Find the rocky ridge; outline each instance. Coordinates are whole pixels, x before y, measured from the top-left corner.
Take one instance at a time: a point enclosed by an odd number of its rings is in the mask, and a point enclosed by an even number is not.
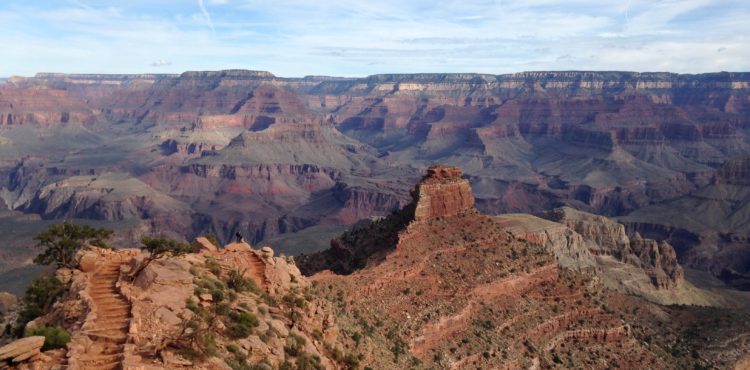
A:
[[[629,314],[650,306],[646,302],[610,291],[599,281],[599,264],[583,236],[565,225],[543,220],[545,232],[514,228],[510,219],[488,217],[475,212],[468,203],[442,202],[436,207],[433,199],[463,199],[456,185],[464,183],[459,170],[447,167],[435,167],[414,189],[437,189],[421,185],[437,182],[455,185],[418,197],[400,212],[382,219],[368,221],[333,241],[330,250],[298,259],[301,269],[307,273],[319,272],[311,277],[318,294],[330,296],[341,313],[340,324],[343,332],[368,333],[363,342],[364,361],[380,368],[399,368],[410,366],[446,368],[486,367],[495,368],[572,366],[576,364],[590,368],[606,368],[609,360],[627,368],[648,367],[679,368],[682,360],[641,341],[652,324]],[[661,263],[650,264],[639,259],[644,276]],[[609,233],[600,237],[602,243],[618,235]],[[615,244],[608,247],[625,252],[627,246]],[[416,219],[414,209],[424,209],[421,219]],[[396,344],[391,347],[379,345],[383,342]],[[591,229],[597,220],[589,220]],[[643,240],[635,238],[639,247]],[[348,265],[341,260],[355,262]]]
[[[64,357],[56,359],[33,360],[34,369],[50,369],[63,364],[69,369],[222,369],[253,365],[275,368],[282,364],[334,369],[342,368],[343,357],[331,354],[341,352],[337,330],[327,303],[308,294],[309,283],[299,272],[291,258],[275,256],[271,248],[254,249],[244,243],[233,243],[219,249],[203,237],[196,241],[197,253],[154,260],[133,279],[129,277],[147,256],[135,249],[107,250],[91,247],[79,252],[80,269],[64,271],[70,289],[54,307],[51,313],[35,320],[26,327],[61,326],[73,334]]]

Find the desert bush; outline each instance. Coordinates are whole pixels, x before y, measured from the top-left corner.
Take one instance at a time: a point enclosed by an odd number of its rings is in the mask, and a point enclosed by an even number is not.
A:
[[[312,356],[306,353],[302,353],[297,357],[296,364],[296,370],[324,370],[324,367],[322,366],[320,357],[316,356]]]
[[[70,333],[63,329],[58,327],[40,327],[27,331],[26,336],[44,336],[45,338],[44,344],[42,348],[42,351],[61,348],[65,348],[66,344],[72,339]]]
[[[133,279],[153,261],[168,256],[177,256],[189,253],[197,252],[197,247],[162,237],[155,238],[144,236],[141,240],[142,245],[140,249],[149,252],[149,256],[130,274]]]
[[[296,357],[304,352],[304,346],[306,342],[305,338],[291,332],[287,339],[284,348],[285,353],[292,357]]]
[[[217,277],[221,277],[221,267],[217,260],[214,258],[210,256],[208,256],[205,261],[204,266],[207,269],[214,275]]]
[[[49,312],[54,302],[63,294],[65,289],[62,283],[55,276],[44,276],[33,280],[29,287],[27,288],[26,293],[22,300],[22,308],[18,315],[16,322],[15,334],[19,337],[23,335],[26,324],[30,321]]]
[[[245,277],[245,270],[236,269],[232,269],[229,273],[226,280],[226,285],[237,292],[246,292],[248,291],[257,294],[262,294],[262,292],[253,279]]]
[[[252,333],[252,329],[259,326],[259,322],[258,318],[254,314],[246,312],[233,312],[229,314],[232,323],[229,327],[229,335],[235,339],[246,338]]]
[[[345,357],[343,361],[344,365],[349,369],[358,369],[359,365],[360,362],[358,357],[352,353],[348,353]]]

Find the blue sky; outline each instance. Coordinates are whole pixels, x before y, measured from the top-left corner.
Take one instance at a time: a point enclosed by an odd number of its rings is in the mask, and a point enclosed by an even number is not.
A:
[[[138,0],[116,1],[88,0],[50,1],[3,0],[0,4],[0,76],[31,75],[37,72],[118,73],[177,73],[187,70],[213,70],[235,68],[266,70],[284,77],[315,75],[360,76],[379,73],[454,72],[506,73],[531,70],[619,70],[694,73],[714,71],[750,71],[750,1],[744,0],[449,0],[380,0],[376,1],[300,0]]]

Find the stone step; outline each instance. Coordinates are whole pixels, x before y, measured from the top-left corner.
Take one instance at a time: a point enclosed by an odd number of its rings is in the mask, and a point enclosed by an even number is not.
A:
[[[94,299],[100,302],[109,301],[126,302],[120,296],[116,294],[106,293],[100,293],[98,294],[93,294],[91,295],[92,299]]]
[[[117,287],[113,285],[111,286],[93,286],[89,288],[90,293],[105,292],[118,292]]]
[[[104,306],[100,306],[95,309],[97,313],[130,313],[130,306],[126,304],[120,304],[116,305],[110,304],[111,305]]]
[[[123,354],[119,352],[122,350],[118,348],[116,353],[106,354],[103,353],[99,354],[86,354],[82,356],[82,361],[90,363],[94,363],[98,362],[105,363],[116,362],[122,359]]]
[[[84,368],[88,370],[117,370],[122,369],[122,367],[119,361],[110,362],[98,364],[96,363],[89,363],[85,360],[81,360],[81,362],[84,362],[85,366]]]
[[[102,324],[97,323],[96,328],[87,330],[87,333],[98,333],[115,331],[116,332],[121,332],[129,328],[129,322],[116,322],[112,323],[100,323]]]
[[[129,320],[131,317],[129,310],[128,312],[122,311],[124,312],[103,312],[99,314],[97,314],[97,321],[102,320],[108,321],[109,320]]]
[[[119,299],[113,298],[109,298],[105,299],[100,299],[97,304],[98,307],[102,307],[106,308],[111,307],[119,307],[127,309],[131,306],[127,304],[127,302]]]
[[[124,344],[127,339],[127,334],[122,332],[118,332],[114,333],[110,332],[85,332],[86,335],[93,340],[98,342],[102,342],[116,344]]]

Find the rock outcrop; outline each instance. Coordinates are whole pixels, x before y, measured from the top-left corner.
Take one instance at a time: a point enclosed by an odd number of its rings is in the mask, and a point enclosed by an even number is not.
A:
[[[649,239],[644,239],[637,233],[631,238],[627,236],[624,225],[618,223],[605,217],[586,213],[569,208],[559,208],[544,214],[545,218],[564,224],[584,237],[588,242],[589,250],[596,255],[604,255],[613,257],[620,261],[643,269],[650,278],[653,285],[660,289],[669,289],[680,285],[684,280],[684,273],[677,260],[677,256],[673,247],[666,242],[659,242]]]
[[[603,289],[596,264],[583,236],[564,225],[536,218],[488,217],[472,210],[471,201],[461,195],[463,181],[456,169],[432,168],[415,189],[428,190],[399,212],[380,219],[366,221],[333,241],[330,250],[302,258],[303,271],[321,271],[312,276],[314,293],[337,292],[335,300],[342,303],[342,331],[364,330],[369,336],[358,345],[364,362],[374,368],[405,368],[417,362],[426,367],[457,369],[470,367],[495,368],[523,368],[563,366],[572,367],[605,368],[598,360],[605,351],[610,362],[626,367],[639,367],[644,361],[656,367],[669,366],[671,362],[638,339],[641,331],[607,305],[627,298]],[[424,201],[422,217],[417,219],[414,210],[419,208]],[[578,340],[574,346],[568,345],[571,340]],[[536,220],[536,227],[526,222]]]
[[[415,188],[412,193],[414,205],[414,221],[421,221],[438,217],[454,216],[469,211],[473,210],[474,200],[469,182],[462,177],[462,172],[459,168],[446,166],[434,166],[427,169],[427,173]]]
[[[272,368],[285,364],[335,369],[343,368],[343,357],[331,355],[334,348],[341,348],[340,339],[330,303],[309,294],[310,282],[299,273],[291,257],[277,256],[269,246],[258,250],[245,243],[233,243],[219,249],[213,249],[203,237],[197,244],[204,246],[202,250],[177,257],[164,257],[149,261],[147,254],[135,249],[106,250],[92,247],[82,250],[77,257],[81,269],[66,270],[71,276],[69,289],[49,313],[32,322],[37,326],[60,326],[69,331],[72,337],[65,356],[47,360],[40,369],[50,369],[59,364],[71,369],[194,369],[211,370],[235,367],[268,366]],[[14,351],[11,357],[19,361],[28,357],[24,349],[22,358]],[[68,307],[83,307],[76,311]]]
[[[45,337],[41,336],[32,336],[20,339],[0,347],[0,363],[4,363],[7,362],[14,365],[31,359],[39,355],[45,340]],[[4,368],[1,364],[0,368]]]
[[[365,219],[352,226],[349,231],[331,241],[331,249],[310,255],[298,256],[297,261],[303,273],[309,275],[324,269],[329,269],[337,273],[346,274],[380,260],[397,245],[397,241],[402,237],[399,233],[410,224],[415,223],[427,222],[434,219],[450,217],[475,213],[474,200],[468,180],[464,179],[460,168],[447,166],[433,166],[427,169],[427,173],[411,191],[412,202],[385,218],[379,219]]]

